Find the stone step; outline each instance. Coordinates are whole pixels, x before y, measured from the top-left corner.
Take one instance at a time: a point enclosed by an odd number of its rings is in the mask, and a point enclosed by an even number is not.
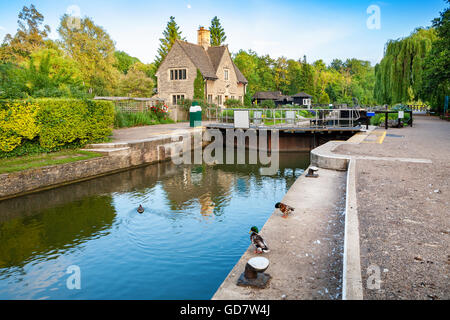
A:
[[[125,147],[121,148],[85,148],[80,150],[94,152],[100,153],[104,155],[110,156],[127,155],[130,149],[129,147]]]
[[[118,142],[116,143],[105,143],[89,144],[84,147],[87,149],[111,149],[124,148],[128,147],[128,143],[124,142],[125,143]]]

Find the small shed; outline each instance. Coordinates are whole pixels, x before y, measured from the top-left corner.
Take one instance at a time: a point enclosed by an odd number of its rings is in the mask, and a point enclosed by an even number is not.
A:
[[[294,104],[299,105],[305,105],[310,106],[311,104],[311,102],[312,96],[308,94],[303,92],[300,92],[292,96],[293,102]]]

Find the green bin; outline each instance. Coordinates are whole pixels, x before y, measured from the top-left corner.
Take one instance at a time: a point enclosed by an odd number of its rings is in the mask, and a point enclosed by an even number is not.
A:
[[[202,113],[201,108],[198,104],[197,102],[193,102],[192,106],[190,108],[190,127],[197,127],[202,125],[201,121],[202,119]]]

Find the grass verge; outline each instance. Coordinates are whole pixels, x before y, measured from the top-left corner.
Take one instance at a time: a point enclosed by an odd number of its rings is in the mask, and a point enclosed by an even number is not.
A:
[[[0,174],[21,171],[29,169],[72,162],[89,159],[102,156],[100,153],[97,153],[88,151],[84,151],[76,149],[70,150],[64,150],[56,152],[48,153],[44,153],[33,155],[12,158],[0,159]]]

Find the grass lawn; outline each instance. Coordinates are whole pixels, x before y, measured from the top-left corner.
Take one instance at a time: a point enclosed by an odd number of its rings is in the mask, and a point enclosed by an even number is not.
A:
[[[102,156],[101,154],[87,151],[83,151],[75,149],[70,150],[65,150],[57,152],[45,153],[14,158],[0,159],[0,174],[8,173],[46,166],[66,163],[98,157]]]

